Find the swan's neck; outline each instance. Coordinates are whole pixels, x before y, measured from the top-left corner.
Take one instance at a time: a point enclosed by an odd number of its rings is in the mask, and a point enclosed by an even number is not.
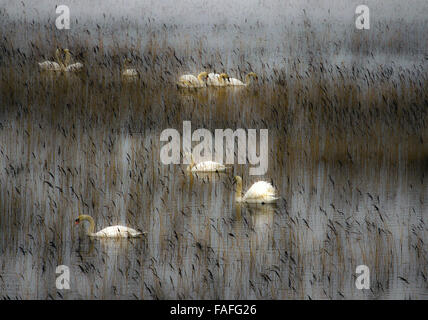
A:
[[[70,52],[66,52],[66,55],[64,65],[67,66],[70,64],[71,60],[71,56]]]
[[[236,205],[236,216],[238,220],[241,220],[241,205],[240,200]]]
[[[242,180],[241,182],[240,180],[236,182],[235,199],[236,202],[242,202]]]
[[[89,235],[93,235],[95,231],[95,224],[94,220],[91,216],[87,215],[83,215],[79,218],[82,220],[85,220],[89,222],[90,223],[87,234]]]
[[[203,76],[203,74],[199,74],[197,78],[200,84],[205,84],[204,80],[203,79],[204,74]]]
[[[56,48],[55,56],[57,63],[62,67],[64,67],[63,61],[62,63],[59,53],[59,50],[57,49]]]
[[[252,75],[248,74],[246,75],[245,84],[248,85],[252,82],[250,81],[252,81],[251,76]]]
[[[189,170],[190,172],[195,165],[194,158],[193,160],[193,155],[189,156],[192,158],[190,160],[191,162],[187,168],[188,172]]]

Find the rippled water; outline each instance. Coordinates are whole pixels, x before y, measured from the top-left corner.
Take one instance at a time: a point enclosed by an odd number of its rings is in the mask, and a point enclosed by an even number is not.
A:
[[[203,89],[196,91],[178,91],[173,83],[183,70],[222,65],[217,52],[202,41],[202,54],[191,57],[186,51],[194,52],[200,36],[197,30],[184,29],[197,38],[171,53],[172,39],[134,51],[133,60],[142,76],[128,83],[121,80],[117,55],[127,50],[106,48],[106,55],[78,56],[90,67],[81,75],[46,75],[38,72],[36,63],[41,57],[36,49],[24,57],[17,49],[27,50],[28,43],[20,37],[36,40],[35,29],[29,27],[26,36],[10,28],[11,41],[2,40],[0,96],[0,297],[8,299],[388,299],[428,299],[427,209],[428,135],[427,125],[428,97],[427,63],[422,47],[402,48],[406,53],[368,55],[348,48],[340,52],[293,54],[285,58],[275,54],[275,46],[269,46],[271,65],[266,62],[262,45],[253,51],[243,45],[223,64],[237,66],[232,70],[241,75],[250,70],[247,59],[261,76],[260,84],[250,88]],[[182,131],[183,121],[191,121],[192,129],[269,129],[269,164],[267,173],[260,177],[248,175],[249,166],[236,164],[227,173],[189,174],[185,165],[163,165],[159,158],[161,130],[172,128]],[[237,205],[234,200],[233,175],[242,175],[244,190],[260,179],[273,182],[281,199],[274,205]],[[75,226],[74,221],[79,214],[88,214],[95,218],[97,230],[119,223],[148,232],[145,238],[126,240],[89,239],[85,233],[86,225]],[[357,290],[355,267],[363,264],[370,268],[370,290]],[[58,290],[55,285],[57,265],[70,267],[70,290]],[[181,42],[180,27],[175,26],[176,41]],[[43,38],[36,46],[51,48]],[[78,47],[71,33],[68,45]],[[417,34],[412,41],[422,43]],[[228,33],[226,29],[218,32],[220,36]]]

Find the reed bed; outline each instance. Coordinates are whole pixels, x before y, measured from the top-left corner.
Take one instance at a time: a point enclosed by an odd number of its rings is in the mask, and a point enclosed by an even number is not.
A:
[[[272,35],[269,26],[259,21],[237,24],[194,25],[166,24],[143,18],[141,22],[123,18],[107,25],[107,21],[80,22],[78,29],[64,35],[49,24],[10,14],[4,8],[0,13],[0,298],[7,299],[344,299],[427,299],[427,170],[428,61],[422,44],[426,37],[427,23],[422,21],[397,26],[381,19],[373,26],[384,32],[384,37],[342,30],[331,21],[321,25],[306,11],[295,26],[284,25],[284,32]],[[184,165],[163,165],[160,160],[160,133],[169,127],[181,131],[183,121],[191,121],[193,129],[269,129],[269,168],[263,177],[248,176],[248,165],[233,165],[233,174],[187,174]],[[199,90],[177,90],[175,83],[179,74],[201,70],[227,72],[242,79],[249,70],[259,73],[259,82],[247,88],[203,88]],[[232,176],[242,175],[246,187],[260,178],[273,182],[281,198],[275,206],[240,206],[234,203]],[[147,238],[136,240],[91,240],[72,223],[79,213],[94,216],[98,228],[119,223],[149,231]],[[80,74],[51,74],[38,71],[37,62],[52,58],[56,46],[68,47],[86,67]],[[55,289],[55,268],[62,263],[71,268],[71,291]],[[354,283],[356,265],[366,264],[371,270],[371,290],[357,290]],[[136,80],[125,80],[120,76],[124,57],[130,58],[140,74]],[[253,36],[275,40],[282,35],[288,40],[272,46],[262,40],[248,41]],[[225,39],[223,46],[216,46],[226,32],[239,35]]]

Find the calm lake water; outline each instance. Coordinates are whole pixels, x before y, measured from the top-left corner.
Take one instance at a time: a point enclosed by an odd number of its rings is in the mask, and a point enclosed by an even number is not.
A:
[[[205,41],[198,26],[153,24],[153,30],[135,27],[131,22],[123,21],[114,26],[125,24],[142,43],[129,49],[124,38],[118,37],[119,45],[100,49],[101,40],[115,42],[110,36],[92,37],[83,55],[85,34],[73,31],[66,37],[53,30],[41,32],[29,22],[20,30],[12,28],[14,22],[24,18],[17,6],[9,3],[11,15],[2,26],[0,75],[0,299],[428,299],[427,199],[428,142],[428,67],[423,44],[426,25],[420,22],[407,47],[393,42],[376,46],[376,36],[369,36],[370,45],[361,49],[354,47],[355,35],[333,28],[331,39],[343,39],[334,50],[306,23],[323,24],[302,16],[295,27],[283,22],[292,37],[279,46],[248,41],[249,30],[261,38],[277,39],[271,28],[258,26],[255,18],[242,30],[213,25],[217,20],[211,16],[207,28],[220,39],[228,34],[227,45],[213,50],[214,39]],[[183,121],[191,121],[192,129],[269,129],[269,166],[265,176],[248,175],[249,165],[236,164],[226,173],[200,174],[187,173],[185,165],[164,165],[160,160],[160,134],[164,129],[173,128],[182,131]],[[195,91],[178,91],[174,84],[179,74],[209,68],[241,77],[253,69],[260,75],[259,84],[246,88],[205,88]],[[51,58],[54,48],[47,38],[56,33],[54,42],[72,48],[76,60],[85,63],[85,71],[80,75],[44,74],[38,71],[36,62]],[[244,191],[259,179],[269,181],[277,188],[280,200],[274,205],[239,205],[234,202],[234,175],[242,175]],[[146,238],[126,240],[89,239],[85,232],[87,225],[74,226],[78,214],[90,214],[95,220],[97,230],[118,223],[148,232]],[[133,81],[123,81],[120,76],[120,61],[128,49],[141,76]],[[370,267],[370,290],[357,290],[355,283],[358,264]],[[57,265],[70,267],[70,290],[58,290],[55,286]],[[396,41],[406,44],[406,26]],[[377,27],[392,33],[384,20]],[[96,21],[84,27],[97,31]],[[267,6],[265,20],[274,9]],[[232,54],[228,46],[239,48]],[[302,41],[307,35],[315,40]],[[301,39],[300,52],[295,48]],[[221,61],[222,51],[228,58]]]

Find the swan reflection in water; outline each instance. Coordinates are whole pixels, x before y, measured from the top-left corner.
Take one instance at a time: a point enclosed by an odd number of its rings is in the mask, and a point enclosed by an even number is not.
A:
[[[251,254],[252,263],[255,265],[266,265],[267,263],[271,264],[275,260],[273,257],[276,253],[276,251],[271,249],[275,247],[272,243],[274,232],[274,219],[277,206],[275,203],[261,205],[263,204],[236,203],[235,208],[237,225],[242,224],[248,225],[249,231],[248,235],[249,239],[249,247]]]

